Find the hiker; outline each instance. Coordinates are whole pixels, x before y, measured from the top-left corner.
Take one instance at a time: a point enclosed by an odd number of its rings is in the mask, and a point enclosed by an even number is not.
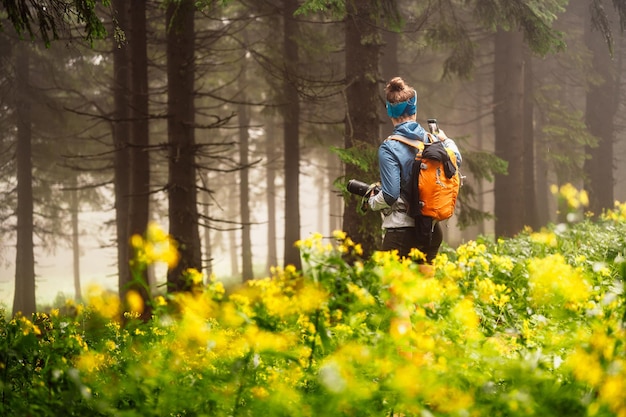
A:
[[[416,154],[416,149],[399,141],[388,138],[381,143],[378,154],[382,191],[370,197],[368,203],[371,210],[382,211],[383,219],[382,226],[385,230],[382,246],[382,251],[397,250],[400,257],[407,257],[412,248],[417,248],[426,255],[426,262],[431,263],[437,254],[443,238],[443,233],[440,224],[425,216],[418,215],[415,219],[408,214],[407,196],[409,192],[411,173]],[[416,121],[418,102],[417,93],[412,87],[408,86],[402,78],[396,77],[389,81],[385,88],[387,113],[394,125],[393,135],[401,137],[409,142],[421,141],[426,143],[430,142],[426,130]],[[451,149],[456,156],[457,164],[460,165],[461,156],[455,142],[447,136],[440,128],[436,134],[438,139],[443,142],[444,147]]]

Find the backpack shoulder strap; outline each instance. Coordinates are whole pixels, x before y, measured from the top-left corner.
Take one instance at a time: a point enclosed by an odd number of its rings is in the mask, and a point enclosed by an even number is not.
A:
[[[419,141],[412,141],[402,136],[396,135],[391,135],[387,137],[387,140],[392,139],[390,140],[395,140],[417,149],[422,149],[421,145],[423,145],[423,142]]]
[[[425,132],[425,139],[428,138],[429,142],[427,143],[431,144],[440,141],[438,137],[435,135],[429,132]]]

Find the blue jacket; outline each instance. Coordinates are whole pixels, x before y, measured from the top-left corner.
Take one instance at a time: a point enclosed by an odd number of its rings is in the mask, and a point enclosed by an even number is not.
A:
[[[386,140],[379,146],[378,153],[379,165],[381,180],[381,187],[385,203],[392,209],[383,211],[385,218],[383,222],[383,227],[404,227],[413,225],[413,219],[406,215],[406,204],[400,197],[407,194],[412,167],[415,156],[415,149],[405,144],[395,140]],[[427,138],[425,129],[418,123],[413,121],[407,121],[396,126],[392,134],[402,136],[413,141],[423,141]],[[444,146],[454,151],[457,157],[459,168],[462,160],[457,146],[453,140],[449,138],[443,142]]]

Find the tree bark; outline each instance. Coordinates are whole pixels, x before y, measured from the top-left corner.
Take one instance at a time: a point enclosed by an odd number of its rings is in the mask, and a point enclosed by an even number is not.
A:
[[[334,185],[334,180],[341,176],[343,168],[340,163],[339,158],[333,152],[327,152],[328,179],[329,187],[327,190],[329,202],[329,233],[341,229],[342,225],[341,223],[343,215],[343,201],[340,194]]]
[[[148,100],[148,90],[146,22],[146,0],[134,0],[130,9],[130,51],[131,61],[130,72],[131,82],[130,111],[132,123],[130,129],[130,175],[128,236],[139,235],[144,235],[147,229],[149,218],[150,177],[149,147]],[[151,314],[148,302],[150,298],[149,289],[148,268],[138,270],[132,270],[131,283],[119,289],[122,299],[130,288],[140,293],[146,304],[141,318],[147,319]]]
[[[400,66],[398,58],[399,38],[399,34],[390,30],[386,30],[382,32],[382,37],[384,45],[382,48],[381,59],[381,69],[384,82],[390,81],[393,77],[401,75],[400,70]],[[379,113],[382,121],[380,137],[386,137],[389,133],[393,131],[394,126],[392,121],[387,115],[385,106],[379,106]]]
[[[202,198],[203,212],[206,222],[204,229],[204,246],[205,258],[204,262],[205,268],[205,273],[208,280],[213,274],[213,258],[211,230],[209,226],[209,220],[211,212],[210,207],[211,202],[209,193],[205,191],[201,194]],[[206,175],[203,179],[203,184],[205,189],[208,189],[209,176],[208,171]]]
[[[250,193],[249,180],[249,131],[250,119],[248,106],[245,104],[247,84],[246,64],[245,57],[242,66],[242,71],[238,78],[238,82],[240,93],[238,108],[239,134],[239,160],[241,167],[239,173],[240,179],[239,186],[240,192],[239,194],[241,227],[242,257],[242,277],[243,281],[254,279],[252,256],[251,231],[251,226],[249,200]]]
[[[524,45],[523,88],[523,162],[524,192],[524,210],[525,216],[524,223],[532,228],[536,231],[540,226],[537,210],[537,197],[535,183],[535,175],[536,165],[534,135],[534,86],[532,64],[532,55],[528,47]]]
[[[277,144],[275,138],[275,124],[270,119],[266,137],[266,196],[268,223],[267,236],[267,256],[266,271],[269,275],[271,268],[278,265],[277,236],[276,230],[277,226],[276,217],[276,188],[275,184],[276,172],[275,165],[278,155],[276,148]]]
[[[123,288],[127,287],[131,280],[130,266],[129,264],[131,253],[129,242],[129,216],[130,172],[129,168],[130,158],[129,154],[130,126],[129,100],[130,92],[130,52],[126,40],[114,40],[112,45],[113,55],[113,81],[112,90],[114,102],[114,111],[112,125],[112,133],[114,145],[114,187],[115,201],[118,278],[118,286],[120,294]],[[129,33],[129,7],[130,3],[125,0],[113,0],[112,4],[117,22],[122,31]]]
[[[476,136],[478,149],[481,151],[485,151],[485,132],[483,126],[483,121],[479,118],[485,106],[483,97],[483,91],[489,88],[488,82],[483,76],[475,82],[476,89],[477,89],[475,98],[477,102],[476,119],[477,119],[476,126]],[[485,180],[481,178],[477,181],[476,188],[476,198],[477,206],[481,211],[485,211]],[[486,220],[482,220],[477,225],[477,235],[484,235],[486,230],[485,224]]]
[[[283,90],[284,94],[282,108],[284,131],[284,147],[285,209],[285,224],[284,265],[292,265],[301,270],[301,263],[300,252],[294,245],[300,238],[299,182],[300,167],[300,151],[299,134],[300,112],[297,81],[298,46],[297,42],[298,30],[297,23],[293,15],[299,5],[298,0],[283,0],[283,23],[284,73]]]
[[[228,234],[228,251],[230,263],[231,277],[239,277],[239,258],[237,254],[239,253],[238,238],[235,227],[229,229]],[[235,184],[236,180],[234,179],[236,174],[233,174],[233,184],[228,189],[226,193],[227,197],[227,212],[231,214],[233,223],[236,222],[237,216],[237,199],[238,195]]]
[[[34,227],[33,213],[32,158],[32,119],[30,99],[30,60],[29,47],[26,42],[19,42],[15,45],[16,59],[16,84],[17,144],[16,150],[17,164],[17,232],[15,274],[15,287],[12,311],[14,315],[20,312],[28,318],[36,312],[34,245],[33,237]]]
[[[375,2],[346,2],[347,14],[345,22],[346,84],[347,113],[345,123],[345,149],[358,145],[363,145],[373,149],[379,145],[379,115],[380,104],[379,77],[379,60],[381,44],[380,34],[376,24],[377,6]],[[366,216],[360,216],[357,211],[357,198],[349,198],[344,209],[343,230],[356,242],[362,244],[364,256],[368,256],[380,246],[381,222],[380,213],[368,212]],[[346,179],[354,178],[365,182],[373,174],[364,172],[353,165],[346,165]],[[371,172],[377,172],[377,166],[371,168]]]
[[[524,225],[524,169],[523,165],[524,151],[523,128],[523,34],[519,31],[508,32],[500,29],[495,36],[494,79],[494,113],[495,135],[495,152],[498,157],[508,162],[508,175],[496,174],[495,179],[495,232],[497,236],[512,236],[522,230]]]
[[[598,139],[598,144],[594,147],[587,147],[586,152],[590,158],[585,160],[584,167],[586,187],[589,195],[589,210],[596,215],[601,214],[603,210],[614,207],[614,178],[613,174],[614,162],[613,140],[615,131],[614,118],[618,108],[620,87],[617,82],[616,64],[611,58],[603,36],[599,31],[592,29],[589,17],[585,24],[585,43],[592,53],[591,65],[594,75],[602,77],[601,83],[590,85],[586,97],[585,121],[590,133]]]
[[[73,278],[75,295],[75,299],[79,302],[82,298],[82,294],[80,272],[80,250],[79,213],[80,209],[79,202],[79,193],[76,178],[72,180],[73,183],[70,191],[70,204],[72,233],[72,248],[73,270]]]
[[[178,2],[170,2],[167,9],[167,29],[168,122],[169,170],[168,192],[170,235],[179,243],[180,261],[177,266],[168,271],[168,291],[179,291],[189,289],[190,283],[184,280],[184,273],[189,267],[201,271],[201,250],[198,226],[198,215],[196,186],[195,135],[194,125],[195,121],[194,88],[195,65],[194,0],[182,0]]]

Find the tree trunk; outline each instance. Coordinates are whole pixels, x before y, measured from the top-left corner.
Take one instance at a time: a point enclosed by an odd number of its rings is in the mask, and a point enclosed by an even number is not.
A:
[[[130,174],[129,165],[130,161],[129,152],[130,126],[129,100],[130,88],[130,52],[126,43],[113,40],[113,83],[112,88],[114,103],[114,112],[112,124],[112,133],[114,145],[114,182],[117,254],[118,264],[118,286],[120,294],[129,284],[131,280],[129,257],[131,251],[129,243],[129,214]],[[129,27],[129,7],[130,3],[125,0],[113,0],[112,4],[118,24],[123,31],[128,32]]]
[[[341,166],[339,158],[333,152],[327,152],[328,179],[329,187],[326,192],[329,194],[329,233],[342,228],[341,222],[343,215],[342,208],[343,210],[343,201],[340,194],[334,185],[334,181],[341,176],[343,168]]]
[[[266,271],[269,275],[271,268],[278,265],[277,244],[277,235],[276,230],[277,226],[276,217],[276,188],[275,183],[276,173],[275,164],[278,157],[278,153],[276,149],[277,144],[275,138],[275,124],[270,119],[266,137],[266,190],[267,214],[268,218],[267,222],[268,226],[267,233],[267,258]]]
[[[299,139],[299,132],[300,112],[297,81],[298,46],[297,42],[298,30],[297,23],[293,15],[299,5],[298,0],[283,0],[283,8],[284,75],[283,90],[284,94],[282,109],[284,128],[284,151],[285,159],[284,163],[285,193],[285,224],[284,265],[294,265],[298,271],[301,267],[300,251],[293,244],[300,239],[299,181],[300,146]]]
[[[537,206],[537,220],[539,225],[547,225],[551,220],[551,213],[554,213],[550,208],[549,200],[554,197],[550,194],[549,184],[549,176],[548,178],[549,167],[544,157],[538,157],[536,160],[536,184]],[[537,155],[542,155],[549,149],[541,139],[536,143]],[[537,128],[537,132],[541,131],[541,123]],[[544,135],[540,133],[540,137]]]
[[[246,60],[245,57],[242,66],[242,71],[238,78],[238,82],[240,94],[238,108],[239,134],[239,159],[241,167],[239,172],[240,180],[239,186],[240,192],[240,216],[242,227],[241,231],[242,253],[242,277],[243,281],[254,279],[252,256],[251,231],[251,225],[249,201],[250,194],[249,179],[249,131],[250,119],[248,106],[245,104],[246,98],[245,92],[247,88]]]
[[[179,243],[180,261],[176,267],[168,271],[168,291],[178,291],[188,289],[190,283],[184,280],[183,274],[189,267],[201,271],[201,251],[198,224],[197,194],[196,189],[195,133],[194,128],[195,117],[194,90],[195,60],[194,7],[194,0],[182,0],[178,2],[171,2],[167,9],[167,67],[168,89],[168,128],[169,162],[168,200],[169,206],[170,235]]]
[[[477,112],[476,116],[477,120],[476,127],[476,133],[478,144],[478,149],[481,151],[485,151],[485,130],[483,127],[483,122],[480,118],[482,111],[485,107],[483,91],[490,88],[488,84],[490,80],[487,80],[483,77],[476,82],[477,94],[476,92],[477,108]],[[477,181],[476,188],[477,199],[476,199],[478,208],[482,211],[486,211],[485,196],[485,180],[481,178]],[[484,218],[477,226],[478,235],[484,235],[486,231],[486,221]]]
[[[540,226],[537,210],[537,197],[535,185],[535,173],[536,165],[534,137],[534,88],[532,64],[532,54],[528,47],[524,45],[524,53],[523,80],[524,84],[523,91],[523,158],[524,196],[523,200],[525,217],[524,224],[530,226],[533,230],[537,230]]]
[[[592,53],[591,63],[594,75],[601,77],[602,81],[598,84],[590,84],[586,97],[585,121],[590,133],[598,139],[598,144],[594,147],[587,147],[586,151],[590,158],[585,160],[584,167],[586,186],[589,196],[589,209],[596,215],[601,214],[604,209],[612,208],[614,203],[614,179],[613,175],[614,159],[613,143],[615,130],[614,117],[618,108],[620,87],[617,83],[616,64],[611,58],[602,34],[598,31],[592,29],[589,17],[585,24],[585,43]]]
[[[210,196],[208,191],[204,191],[201,195],[202,196],[203,214],[205,218],[204,237],[205,261],[204,259],[205,268],[205,272],[207,279],[211,277],[213,273],[213,259],[212,246],[211,231],[209,222],[211,212],[210,207]],[[204,189],[208,190],[208,185],[210,181],[208,171],[203,181]]]
[[[70,191],[70,210],[71,214],[72,236],[73,269],[73,278],[75,294],[75,299],[78,301],[82,299],[82,295],[80,273],[80,243],[79,234],[80,236],[79,227],[79,193],[76,178],[74,178],[72,188]]]
[[[319,205],[316,211],[317,217],[315,224],[315,231],[323,234],[324,230],[326,229],[327,211],[329,208],[329,197],[327,192],[328,188],[328,176],[323,169],[318,171],[318,175],[314,177],[314,183],[316,186],[316,190],[318,194],[316,200]]]
[[[345,23],[346,77],[347,113],[345,123],[345,149],[361,144],[372,149],[379,145],[379,126],[380,94],[378,81],[380,77],[378,68],[381,43],[380,35],[375,18],[377,14],[376,2],[346,2],[347,14]],[[357,213],[357,198],[349,198],[345,206],[343,230],[356,242],[362,244],[364,256],[368,256],[380,246],[381,222],[380,213],[370,211],[363,217]],[[372,167],[370,173],[364,172],[353,165],[346,165],[346,178],[366,181],[372,176],[371,172],[377,172],[377,167]]]
[[[508,175],[496,174],[495,179],[495,205],[494,210],[496,218],[495,229],[496,236],[512,236],[522,230],[524,225],[524,170],[523,163],[524,151],[523,128],[523,35],[521,31],[515,31],[507,32],[500,29],[495,36],[494,79],[494,113],[495,135],[495,155],[508,162]]]
[[[238,237],[235,228],[230,228],[228,232],[228,252],[230,259],[230,268],[232,277],[239,277],[239,259],[238,255],[239,251],[238,244]],[[238,194],[236,191],[236,180],[234,180],[235,173],[233,175],[233,182],[232,186],[228,187],[227,193],[227,212],[233,216],[230,220],[236,223],[237,215],[237,203]]]
[[[382,32],[383,45],[381,59],[381,67],[383,79],[386,82],[396,76],[400,76],[400,66],[398,58],[399,34],[390,30],[386,30]],[[394,127],[393,123],[389,117],[387,117],[386,108],[383,106],[378,106],[381,119],[384,122],[380,124],[381,130],[380,137],[385,137],[392,132]]]
[[[139,235],[144,235],[147,229],[149,218],[150,172],[149,156],[148,93],[146,24],[146,0],[134,0],[130,11],[130,38],[131,69],[130,73],[131,81],[130,109],[132,122],[130,129],[130,175],[128,236]],[[131,282],[126,286],[119,289],[122,299],[130,288],[140,293],[146,304],[142,318],[147,319],[151,314],[148,301],[150,297],[149,288],[148,269],[132,271]]]
[[[20,312],[27,318],[36,312],[35,271],[34,261],[33,220],[32,153],[32,119],[30,99],[30,64],[29,47],[26,42],[17,42],[15,46],[16,56],[16,85],[17,145],[16,149],[17,167],[17,232],[15,274],[15,287],[12,311],[14,315]]]

